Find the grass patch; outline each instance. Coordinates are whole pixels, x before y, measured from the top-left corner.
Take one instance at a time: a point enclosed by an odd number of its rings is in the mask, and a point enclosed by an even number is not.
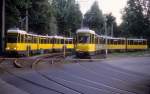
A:
[[[149,49],[145,51],[136,51],[122,52],[117,52],[109,53],[109,56],[150,56],[150,50]]]

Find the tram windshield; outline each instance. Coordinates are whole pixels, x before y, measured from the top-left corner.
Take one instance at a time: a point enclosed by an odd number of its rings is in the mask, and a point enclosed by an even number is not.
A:
[[[78,35],[78,42],[81,43],[90,43],[90,35],[85,35],[81,34],[83,35]]]
[[[10,43],[16,43],[17,41],[17,34],[7,34],[7,42]]]

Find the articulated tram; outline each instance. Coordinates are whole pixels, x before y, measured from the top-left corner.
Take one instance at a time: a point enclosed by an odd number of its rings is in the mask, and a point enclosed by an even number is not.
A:
[[[67,50],[74,50],[74,42],[73,38],[69,38],[60,36],[45,36],[33,34],[30,34],[25,31],[17,29],[11,29],[7,31],[6,44],[6,53],[10,54],[27,55],[29,56],[36,53],[43,53],[55,51],[61,51],[65,48]]]
[[[95,33],[95,31],[87,29],[80,29],[75,33],[77,33],[76,48],[75,47],[76,55],[79,57],[87,55],[93,55],[99,53],[105,53],[103,52],[107,49],[109,51],[119,51],[123,50],[121,51],[128,50],[146,50],[148,48],[147,44],[147,40],[145,39],[139,39],[123,38],[118,38],[106,36],[101,36]]]

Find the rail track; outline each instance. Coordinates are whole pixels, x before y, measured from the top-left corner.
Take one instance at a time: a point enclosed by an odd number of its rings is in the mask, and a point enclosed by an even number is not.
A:
[[[42,77],[61,86],[65,88],[69,89],[74,92],[76,92],[76,94],[84,94],[74,89],[64,85],[60,83],[59,83],[51,78],[50,78],[43,74],[39,72],[37,68],[40,62],[41,63],[46,62],[52,64],[57,63],[61,63],[61,60],[64,60],[64,56],[63,53],[54,53],[52,54],[48,54],[40,56],[37,57],[33,59],[34,58],[28,58],[28,60],[26,58],[20,58],[22,59],[18,58],[19,59],[15,58],[11,58],[11,60],[13,60],[12,64],[16,67],[18,68],[22,68],[26,67],[22,64],[25,62],[19,62],[22,61],[29,62],[27,61],[29,60],[33,60],[35,61],[31,64],[30,64],[32,69]],[[0,66],[0,69],[9,75],[21,80],[33,85],[36,86],[52,91],[60,94],[65,94],[65,93],[56,89],[51,88],[40,84],[32,81],[23,77],[20,76],[16,74],[9,70],[8,70],[2,66]],[[0,59],[0,63],[4,63],[2,62],[6,59],[2,58],[4,59]]]
[[[64,57],[62,53],[58,53],[60,54],[55,54],[42,57],[37,59],[32,65],[32,69],[34,70],[40,75],[44,78],[57,84],[61,86],[71,90],[77,93],[78,94],[84,94],[84,93],[75,89],[65,85],[59,82],[58,82],[51,77],[48,76],[39,71],[38,68],[39,63],[46,62],[52,64],[56,63],[54,64],[61,63],[64,59]]]

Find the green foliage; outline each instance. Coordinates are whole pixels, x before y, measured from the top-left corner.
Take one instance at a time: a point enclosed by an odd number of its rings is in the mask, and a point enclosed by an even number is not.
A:
[[[6,6],[5,4],[6,9],[5,7],[6,11],[5,13],[6,17],[6,29],[14,27],[17,27],[19,19],[21,15],[20,9],[23,9],[25,6],[25,0],[5,0]]]
[[[148,0],[128,0],[127,5],[124,10],[123,15],[123,22],[120,27],[122,30],[122,35],[125,35],[127,37],[135,37],[142,38],[140,37],[148,39],[150,41],[150,37],[149,39],[150,33],[150,8],[149,4],[150,6],[150,1]],[[150,42],[148,43],[150,44]]]
[[[101,34],[102,33],[101,30],[103,29],[104,21],[104,17],[101,10],[99,9],[98,2],[95,1],[92,6],[90,10],[84,15],[84,18],[83,23],[85,27],[90,27],[88,28],[92,29],[96,31],[96,33]]]
[[[76,0],[6,0],[6,24],[7,28],[6,31],[9,28],[16,27],[20,27],[25,30],[25,24],[26,10],[28,10],[29,16],[28,14],[29,20],[29,31],[32,32],[39,34],[43,34],[43,35],[47,34],[52,35],[60,34],[66,36],[70,36],[72,33],[72,35],[75,33],[76,29],[80,28],[80,26],[82,18],[82,14],[79,8],[79,5],[74,1]]]
[[[144,15],[148,13],[143,12],[146,10],[142,7],[145,7],[141,4],[143,3],[139,0],[128,0],[126,8],[124,9],[123,16],[123,24],[122,22],[121,26],[123,30],[124,34],[126,34],[126,37],[132,36],[133,37],[142,37],[140,36],[144,37],[145,35],[145,29],[148,28],[149,21],[148,20],[146,16]]]
[[[50,30],[51,12],[50,4],[49,4],[48,0],[31,0],[31,4],[32,2],[31,6],[33,6],[27,10],[29,10],[29,30],[32,31],[33,31],[39,34],[50,34]]]
[[[75,0],[53,0],[52,5],[53,8],[55,9],[54,14],[54,15],[56,18],[58,26],[58,31],[60,32],[57,32],[61,35],[69,36],[74,33],[75,33],[76,29],[78,29],[80,26],[82,18],[82,16],[81,12],[79,8],[79,5],[75,3]]]

